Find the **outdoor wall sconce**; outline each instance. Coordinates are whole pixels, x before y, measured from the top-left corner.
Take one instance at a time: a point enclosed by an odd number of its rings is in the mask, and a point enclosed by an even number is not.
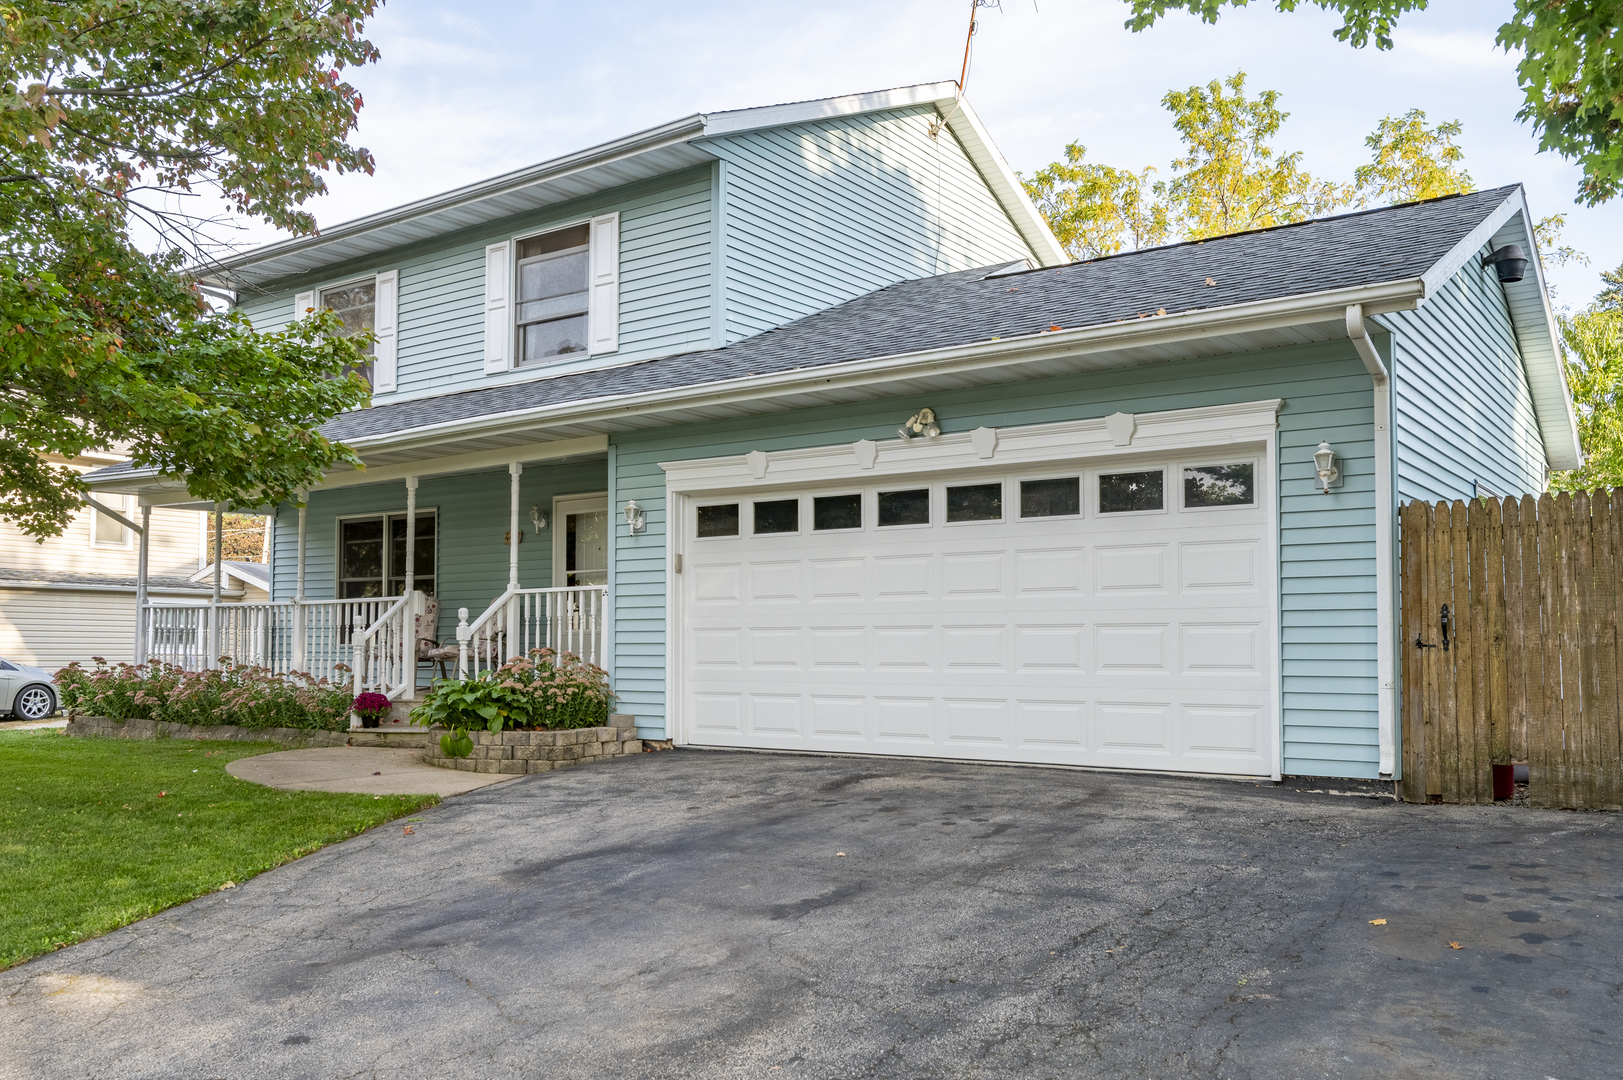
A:
[[[1528,259],[1523,249],[1518,244],[1509,244],[1484,256],[1482,262],[1483,266],[1493,265],[1500,283],[1508,284],[1523,280]]]
[[[539,505],[532,505],[529,514],[535,533],[538,534],[548,526],[548,520],[546,515],[542,513]]]
[[[921,435],[928,439],[933,439],[942,433],[932,409],[924,408],[914,415],[897,430],[898,435],[904,440],[910,441],[917,436]]]
[[[1317,479],[1321,485],[1321,489],[1324,494],[1328,494],[1330,487],[1339,477],[1339,471],[1334,465],[1335,457],[1334,452],[1327,442],[1321,441],[1317,450],[1313,455],[1316,468]]]
[[[646,520],[641,507],[633,500],[629,500],[623,509],[624,515],[628,525],[629,531],[633,534],[639,533],[645,528]]]

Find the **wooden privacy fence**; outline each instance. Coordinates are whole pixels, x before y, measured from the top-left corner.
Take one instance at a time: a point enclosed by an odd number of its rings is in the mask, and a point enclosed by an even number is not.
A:
[[[1623,664],[1616,612],[1623,597],[1623,494],[1620,490],[1432,504],[1412,502],[1401,509],[1402,645],[1402,797],[1411,802],[1486,803],[1494,800],[1495,765],[1504,797],[1512,763],[1528,763],[1529,800],[1534,806],[1623,809],[1623,725],[1618,680]]]

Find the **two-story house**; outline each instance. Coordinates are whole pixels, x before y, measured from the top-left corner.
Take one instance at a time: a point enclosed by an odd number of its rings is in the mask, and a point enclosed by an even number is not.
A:
[[[256,325],[273,329],[321,305],[374,332],[372,405],[328,425],[368,466],[333,474],[300,505],[276,507],[272,601],[230,648],[309,669],[354,656],[358,682],[408,699],[431,671],[416,662],[416,636],[457,644],[471,672],[539,643],[572,648],[603,664],[643,735],[693,745],[912,755],[1233,775],[1390,776],[1395,766],[1395,511],[1400,499],[1534,491],[1579,454],[1538,267],[1510,257],[1534,248],[1521,189],[1509,188],[1070,264],[953,83],[692,117],[233,259],[230,284]],[[114,467],[93,483],[153,505],[189,505],[179,480]]]

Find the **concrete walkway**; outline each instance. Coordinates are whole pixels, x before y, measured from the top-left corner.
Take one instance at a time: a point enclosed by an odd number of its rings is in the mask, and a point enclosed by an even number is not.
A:
[[[282,789],[376,794],[420,794],[455,795],[514,779],[506,775],[472,773],[441,768],[423,763],[421,750],[366,747],[320,747],[271,753],[232,761],[226,768],[231,775],[251,782]]]

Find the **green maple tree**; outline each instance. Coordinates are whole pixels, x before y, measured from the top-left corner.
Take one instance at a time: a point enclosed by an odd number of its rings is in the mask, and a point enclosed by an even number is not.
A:
[[[374,0],[13,0],[0,4],[0,380],[0,513],[37,537],[58,534],[81,506],[78,474],[45,460],[120,446],[137,463],[183,477],[195,498],[250,506],[280,502],[354,454],[317,431],[326,419],[367,402],[369,389],[344,371],[362,362],[366,341],[341,337],[336,318],[320,312],[276,334],[257,333],[242,317],[212,312],[193,280],[220,250],[208,217],[175,210],[175,203],[197,192],[222,196],[237,209],[299,235],[315,231],[315,219],[301,204],[326,190],[325,171],[371,171],[371,155],[348,142],[363,101],[341,72],[378,55],[359,32]]]

